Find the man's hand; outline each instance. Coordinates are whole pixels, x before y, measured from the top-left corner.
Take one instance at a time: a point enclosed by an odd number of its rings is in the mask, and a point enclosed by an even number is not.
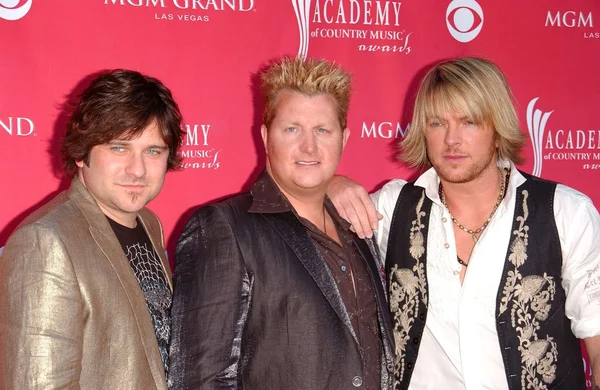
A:
[[[327,194],[332,201],[340,215],[352,224],[352,228],[360,238],[372,237],[374,231],[378,225],[378,221],[384,217],[376,211],[375,206],[364,187],[344,176],[339,175],[335,175],[328,186]]]

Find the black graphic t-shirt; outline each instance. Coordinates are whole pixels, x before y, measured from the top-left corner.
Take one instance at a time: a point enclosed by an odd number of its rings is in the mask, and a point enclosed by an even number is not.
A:
[[[148,236],[139,220],[134,229],[121,225],[107,217],[110,224],[121,245],[143,293],[152,319],[159,348],[166,375],[168,375],[168,363],[171,326],[171,315],[172,295],[168,285],[167,278],[159,257],[154,249]]]

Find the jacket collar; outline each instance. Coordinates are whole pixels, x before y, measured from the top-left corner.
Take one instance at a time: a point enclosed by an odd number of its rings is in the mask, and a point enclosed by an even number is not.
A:
[[[251,188],[251,193],[253,200],[248,212],[253,213],[279,213],[291,211],[298,219],[302,218],[296,212],[291,204],[285,196],[279,189],[267,171],[265,169]],[[351,224],[342,218],[329,198],[325,195],[324,204],[326,209],[336,225],[347,231],[350,229]]]

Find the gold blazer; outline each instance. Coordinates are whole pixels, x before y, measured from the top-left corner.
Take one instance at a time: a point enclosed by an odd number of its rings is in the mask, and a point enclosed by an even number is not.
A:
[[[27,389],[118,389],[129,390],[168,389],[152,322],[143,293],[123,251],[105,216],[84,186],[75,177],[69,190],[63,192],[27,218],[10,237],[0,258],[0,389],[14,390]],[[156,215],[146,208],[140,212],[140,219],[156,251],[160,257],[171,288],[171,274],[165,253],[162,227]]]

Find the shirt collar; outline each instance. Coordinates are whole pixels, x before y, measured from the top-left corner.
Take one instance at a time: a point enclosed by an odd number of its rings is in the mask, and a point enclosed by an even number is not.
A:
[[[252,187],[250,192],[253,198],[253,201],[248,211],[252,213],[280,213],[290,211],[292,210],[292,206],[277,186],[266,170],[264,170]]]
[[[296,217],[300,217],[284,194],[280,191],[278,187],[267,171],[264,170],[252,187],[250,192],[253,198],[253,202],[248,210],[251,213],[274,213],[293,212]],[[336,224],[345,230],[349,230],[351,224],[341,217],[333,204],[329,198],[325,195],[325,208]]]

